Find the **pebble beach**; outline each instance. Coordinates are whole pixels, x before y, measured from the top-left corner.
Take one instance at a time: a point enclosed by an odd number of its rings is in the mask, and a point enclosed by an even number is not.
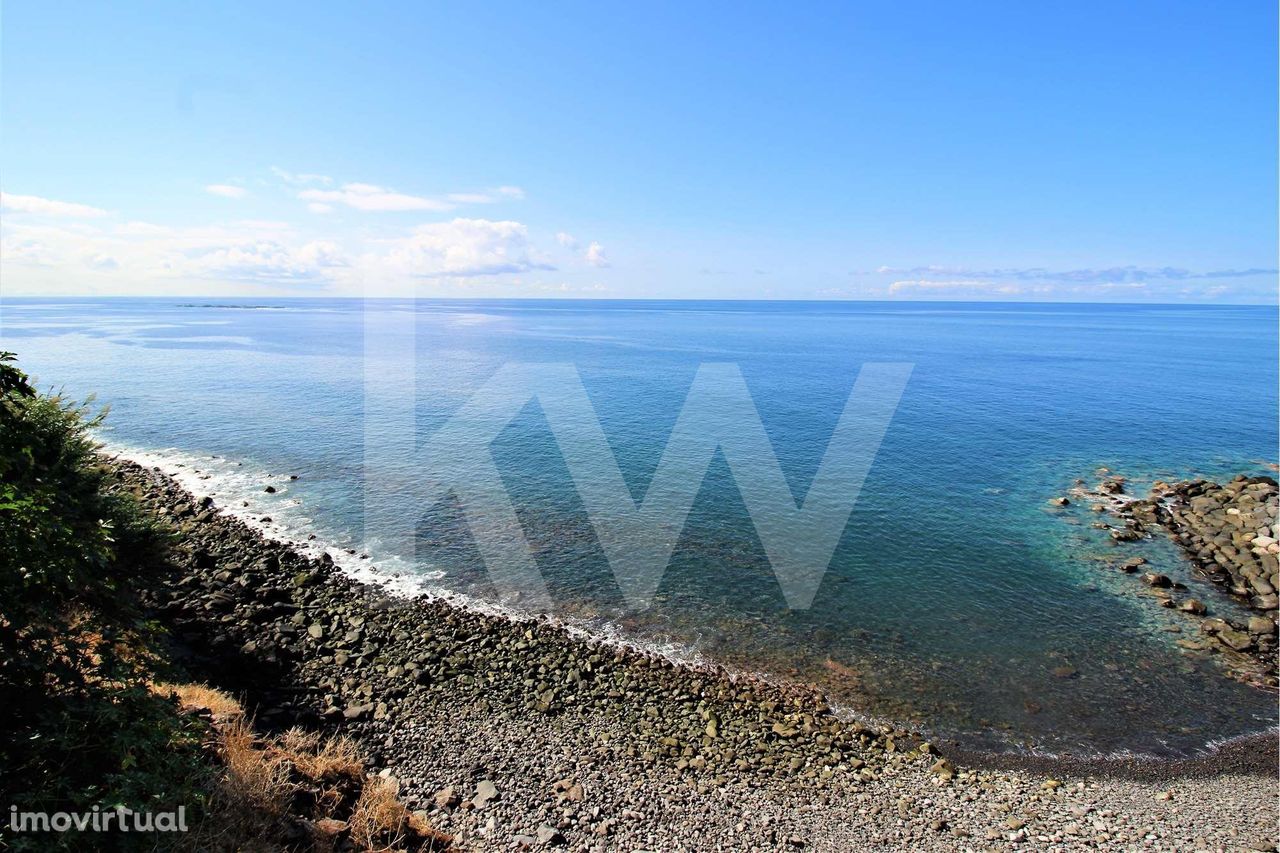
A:
[[[1274,737],[1260,735],[1185,762],[1073,761],[1033,756],[944,755],[911,731],[840,718],[816,692],[590,640],[543,620],[515,620],[471,611],[437,599],[400,597],[350,578],[330,562],[269,539],[157,470],[115,458],[120,483],[178,532],[170,580],[150,600],[191,671],[246,698],[267,730],[297,725],[351,735],[367,750],[379,774],[396,779],[403,800],[466,850],[900,850],[1070,849],[1273,850],[1278,840]]]

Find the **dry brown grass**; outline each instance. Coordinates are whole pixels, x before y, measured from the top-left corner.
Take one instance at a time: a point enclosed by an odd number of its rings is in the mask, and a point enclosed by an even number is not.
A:
[[[398,791],[395,784],[386,779],[374,778],[366,783],[348,821],[351,831],[352,840],[366,849],[379,851],[396,849],[403,840],[410,815],[397,797]]]
[[[366,774],[364,760],[355,742],[342,735],[326,737],[296,728],[270,740],[257,736],[242,706],[225,693],[201,684],[153,684],[155,693],[176,697],[181,707],[188,712],[207,711],[212,717],[214,735],[209,745],[223,771],[211,795],[208,812],[192,840],[199,849],[214,851],[257,851],[309,849],[298,845],[295,832],[286,844],[289,828],[328,818],[360,851],[449,850],[449,837],[437,833],[400,803],[396,783]],[[317,851],[330,849],[337,839],[331,834],[317,833],[308,848]],[[302,813],[291,813],[303,802]]]
[[[197,831],[201,847],[213,850],[239,850],[247,842],[267,835],[265,826],[277,820],[287,811],[293,790],[287,765],[267,755],[241,704],[228,694],[202,684],[190,683],[179,684],[162,682],[150,685],[154,693],[175,698],[184,712],[208,712],[213,723],[212,738],[207,746],[223,769],[211,794],[207,816]]]
[[[447,845],[449,839],[437,833],[424,821],[411,813],[398,798],[398,785],[390,780],[374,777],[367,780],[349,820],[352,840],[364,849],[371,851],[388,851],[401,849],[406,838],[410,836],[431,840],[440,847],[433,846],[428,849],[438,849]]]
[[[221,754],[226,770],[222,787],[232,803],[267,815],[278,816],[287,810],[295,785],[290,778],[290,768],[287,762],[259,739],[246,719],[239,719],[221,728]]]
[[[343,776],[359,778],[364,774],[364,761],[356,744],[348,738],[340,735],[324,738],[315,733],[307,732],[299,728],[294,728],[281,735],[274,748],[294,764],[303,775],[318,781],[330,780]]]
[[[181,708],[188,712],[206,710],[216,719],[229,720],[244,717],[245,712],[240,703],[226,693],[204,685],[194,683],[182,684],[162,683],[152,684],[153,691],[161,695],[176,696]]]

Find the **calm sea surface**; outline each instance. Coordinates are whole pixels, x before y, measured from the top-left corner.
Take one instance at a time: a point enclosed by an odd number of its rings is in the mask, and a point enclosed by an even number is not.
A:
[[[820,683],[839,704],[868,715],[910,722],[972,746],[1091,753],[1133,752],[1178,755],[1276,724],[1276,696],[1226,680],[1212,662],[1184,654],[1175,640],[1195,633],[1194,621],[1153,605],[1132,578],[1102,569],[1099,558],[1140,553],[1172,576],[1196,583],[1169,541],[1111,546],[1084,509],[1052,510],[1045,502],[1104,465],[1143,488],[1151,479],[1265,473],[1277,454],[1277,311],[1270,307],[1229,307],[829,303],[246,300],[8,300],[0,306],[0,340],[42,384],[111,404],[105,441],[163,454],[235,506],[272,517],[279,532],[369,553],[369,570],[412,575],[428,587],[486,599],[488,582],[475,542],[450,501],[424,508],[415,548],[387,549],[362,523],[364,337],[402,327],[407,312],[417,333],[417,424],[424,440],[505,363],[558,362],[576,365],[629,489],[642,498],[700,363],[737,363],[794,494],[804,497],[863,362],[910,362],[914,371],[811,609],[788,610],[724,457],[711,464],[651,610],[627,610],[540,407],[531,404],[493,441],[492,452],[560,616],[601,631],[758,671]],[[1223,616],[1239,613],[1211,588],[1195,592]]]

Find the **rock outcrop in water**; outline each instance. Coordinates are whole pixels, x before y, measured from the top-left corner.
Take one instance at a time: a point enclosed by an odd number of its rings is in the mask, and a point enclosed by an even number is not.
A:
[[[1245,621],[1216,618],[1202,600],[1190,597],[1179,600],[1166,590],[1174,585],[1167,576],[1150,572],[1141,576],[1164,605],[1200,618],[1201,640],[1179,640],[1179,645],[1191,651],[1207,651],[1227,656],[1227,671],[1239,680],[1273,688],[1277,686],[1277,630],[1280,542],[1280,495],[1275,478],[1238,476],[1225,485],[1201,479],[1170,484],[1156,481],[1148,497],[1135,499],[1124,495],[1124,479],[1108,475],[1092,492],[1079,487],[1077,492],[1093,500],[1095,510],[1110,511],[1123,522],[1123,527],[1109,528],[1112,539],[1118,542],[1134,541],[1162,530],[1180,546],[1195,568],[1194,576],[1214,584],[1257,614]],[[1130,560],[1117,566],[1130,572],[1143,563]]]
[[[1158,491],[1149,514],[1165,526],[1206,576],[1229,589],[1232,594],[1248,601],[1250,606],[1262,612],[1277,612],[1278,563],[1280,527],[1277,523],[1278,499],[1276,481],[1269,477],[1248,478],[1239,477],[1224,486],[1202,480],[1176,484]]]

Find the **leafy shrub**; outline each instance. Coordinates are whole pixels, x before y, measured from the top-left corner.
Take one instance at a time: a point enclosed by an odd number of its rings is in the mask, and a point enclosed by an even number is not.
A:
[[[93,805],[159,810],[185,804],[191,813],[200,802],[203,765],[200,760],[201,723],[177,712],[172,702],[146,689],[154,668],[154,629],[143,620],[136,592],[153,577],[164,556],[165,541],[101,462],[90,432],[104,416],[54,394],[39,394],[14,363],[11,352],[0,357],[0,804],[41,811],[89,811]],[[46,850],[55,838],[45,835],[7,839],[18,850],[25,842]],[[70,833],[55,842],[75,847],[78,834]],[[78,837],[90,848],[95,839],[92,833]]]

